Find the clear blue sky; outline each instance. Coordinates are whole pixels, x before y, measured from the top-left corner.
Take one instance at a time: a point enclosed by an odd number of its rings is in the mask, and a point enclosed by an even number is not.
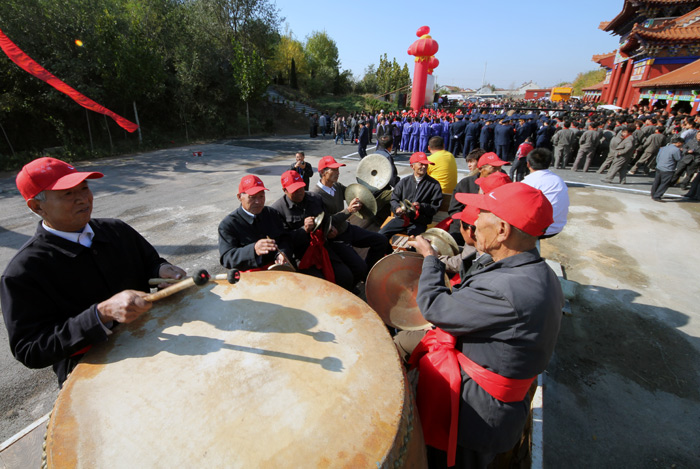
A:
[[[342,69],[350,69],[356,77],[361,77],[366,67],[379,62],[379,57],[386,52],[390,61],[394,56],[400,64],[407,63],[413,75],[413,58],[405,52],[416,38],[416,30],[425,24],[431,28],[431,35],[439,44],[438,58],[441,63],[434,73],[439,84],[476,88],[481,86],[485,63],[487,63],[486,81],[504,89],[532,80],[543,87],[574,79],[578,73],[599,68],[591,59],[592,55],[610,52],[617,48],[620,39],[598,29],[599,22],[612,20],[622,10],[623,0],[558,1],[554,0],[446,1],[439,2],[407,0],[396,2],[340,1],[310,2],[306,0],[276,0],[277,5],[287,25],[297,39],[302,41],[314,31],[325,30],[338,46]]]

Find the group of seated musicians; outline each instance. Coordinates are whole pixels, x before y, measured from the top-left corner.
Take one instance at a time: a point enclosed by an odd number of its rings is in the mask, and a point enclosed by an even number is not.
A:
[[[358,283],[365,280],[370,269],[376,262],[392,250],[387,239],[380,234],[350,224],[347,219],[363,207],[357,197],[345,207],[345,186],[338,182],[341,167],[346,165],[338,162],[331,156],[321,158],[318,167],[320,181],[307,192],[302,177],[295,171],[286,171],[281,178],[284,195],[269,207],[265,207],[265,191],[268,190],[258,176],[246,175],[239,183],[238,196],[241,206],[223,219],[218,228],[220,261],[224,267],[245,270],[264,270],[275,264],[289,263],[300,272],[329,280],[353,292]],[[315,218],[322,213],[329,223],[317,225]],[[361,257],[354,248],[368,248],[365,258]]]

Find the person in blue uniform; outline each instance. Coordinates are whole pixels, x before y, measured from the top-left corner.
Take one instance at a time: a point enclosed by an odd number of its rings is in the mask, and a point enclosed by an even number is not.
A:
[[[480,148],[487,152],[493,151],[494,141],[494,130],[493,119],[489,117],[486,121],[484,126],[482,127],[479,138]]]
[[[450,116],[446,116],[442,122],[443,129],[442,130],[442,134],[445,144],[445,148],[450,148],[451,128],[452,123],[452,119]]]
[[[467,123],[464,119],[464,116],[458,113],[455,117],[456,121],[451,127],[451,132],[452,132],[450,140],[451,142],[450,153],[457,155],[461,153],[463,147],[464,137],[466,129]]]
[[[405,120],[403,124],[402,131],[402,135],[400,149],[403,152],[408,152],[410,147],[410,142],[412,134],[412,119],[409,115]]]
[[[478,142],[480,131],[479,118],[475,115],[471,117],[469,124],[467,124],[465,131],[464,154],[465,157],[474,149],[478,147]]]
[[[409,151],[412,153],[418,151],[419,145],[420,122],[417,116],[413,121],[411,125],[411,137],[409,145]]]
[[[495,152],[501,160],[507,161],[507,158],[513,143],[514,130],[508,118],[504,118],[500,123],[495,126],[494,133],[494,138]]]
[[[428,141],[431,135],[431,125],[428,120],[428,118],[423,118],[421,123],[419,127],[419,134],[420,138],[419,149],[418,151],[424,152],[424,153],[428,151]]]

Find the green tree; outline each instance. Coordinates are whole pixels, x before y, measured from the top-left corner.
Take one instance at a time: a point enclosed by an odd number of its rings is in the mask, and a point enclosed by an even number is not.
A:
[[[605,69],[598,69],[587,72],[579,73],[573,83],[573,95],[578,96],[582,95],[582,89],[602,82],[605,78],[606,73]]]

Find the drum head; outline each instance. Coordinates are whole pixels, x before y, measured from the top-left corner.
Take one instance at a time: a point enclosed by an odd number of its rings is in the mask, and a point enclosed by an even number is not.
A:
[[[387,325],[403,330],[419,330],[431,325],[422,315],[416,302],[419,278],[422,270],[423,258],[420,254],[413,252],[398,252],[387,256],[378,261],[371,270],[366,281],[366,292],[367,302],[378,314]]]
[[[334,284],[308,276],[265,271],[242,274],[239,284],[212,283],[185,291],[156,303],[151,310],[132,324],[119,326],[107,342],[92,349],[72,373],[59,394],[47,429],[46,454],[48,467],[233,467],[393,467],[405,460],[407,432],[420,432],[420,424],[406,420],[411,408],[405,377],[394,345],[384,325],[366,303]]]

